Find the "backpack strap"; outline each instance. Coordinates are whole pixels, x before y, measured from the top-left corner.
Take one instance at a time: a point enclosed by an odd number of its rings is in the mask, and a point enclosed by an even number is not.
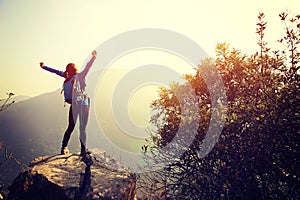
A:
[[[74,83],[75,77],[77,74],[75,75],[68,80],[65,80],[63,83],[62,89],[60,93],[61,94],[63,94],[64,91],[64,99],[65,97],[64,102],[64,107],[65,107],[67,102],[68,103],[70,103],[71,105],[72,97],[69,98],[71,99],[67,99],[66,98],[65,92],[69,92],[67,91],[65,91],[65,84],[70,84],[70,81],[72,85],[71,87],[71,91],[70,89],[71,93],[74,89]],[[68,100],[69,100],[71,101],[69,102]]]

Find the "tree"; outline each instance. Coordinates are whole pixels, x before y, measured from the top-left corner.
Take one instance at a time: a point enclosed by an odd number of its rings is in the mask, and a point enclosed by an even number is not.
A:
[[[14,101],[13,101],[9,103],[8,102],[10,98],[14,95],[16,95],[14,93],[10,92],[11,93],[7,93],[8,97],[4,102],[0,108],[0,111],[3,111],[4,110],[14,103],[16,102]],[[2,101],[1,99],[0,101]]]
[[[9,145],[5,145],[3,141],[0,141],[0,156],[1,154],[0,162],[0,166],[3,166],[11,161],[12,161],[18,165],[20,167],[21,171],[23,171],[27,169],[27,165],[26,165],[17,159],[9,150],[10,150],[10,146]],[[4,102],[0,108],[0,111],[3,111],[12,105],[16,101],[9,102],[9,99],[16,94],[13,93],[11,92],[6,94],[9,96],[4,101]],[[4,176],[0,176],[0,199],[3,198],[2,194],[5,194],[8,186],[7,184],[2,181],[5,180],[6,177]],[[2,101],[1,99],[0,101]]]
[[[156,114],[152,116],[151,122],[159,131],[151,134],[149,142],[142,148],[146,152],[150,152],[154,154],[167,145],[172,144],[174,149],[178,147],[172,141],[180,129],[184,131],[183,142],[193,131],[197,132],[193,142],[179,159],[171,163],[162,170],[152,173],[147,181],[158,182],[164,186],[169,198],[182,199],[295,199],[300,196],[299,146],[300,140],[300,91],[299,86],[300,80],[299,76],[300,56],[299,48],[300,42],[300,16],[297,15],[288,19],[288,14],[282,12],[279,16],[284,23],[285,31],[283,38],[278,40],[284,45],[284,50],[271,51],[264,37],[267,24],[264,20],[265,15],[261,12],[258,16],[257,31],[260,51],[250,56],[244,54],[225,43],[216,45],[216,58],[204,61],[199,65],[196,75],[185,75],[186,84],[172,84],[171,89],[161,88],[160,97],[152,103],[152,107]],[[199,154],[199,148],[209,126],[212,110],[212,98],[203,78],[206,73],[214,73],[210,71],[212,64],[218,69],[223,81],[227,98],[226,112],[219,113],[225,119],[226,123],[218,142],[209,154],[203,158]],[[188,102],[195,97],[185,92],[187,85],[191,85],[198,99],[191,108],[198,108],[197,112],[191,110],[195,115],[191,114],[191,119],[186,119],[179,102],[178,94],[185,95]],[[170,154],[164,154],[154,158],[156,162],[172,159],[175,150]],[[183,126],[188,123],[198,123],[197,129],[192,129],[188,126]],[[209,88],[216,92],[218,88]],[[200,118],[195,116],[199,114]]]

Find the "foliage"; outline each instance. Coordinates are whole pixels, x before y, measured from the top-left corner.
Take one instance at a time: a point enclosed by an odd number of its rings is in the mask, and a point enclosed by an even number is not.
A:
[[[9,103],[8,102],[9,99],[14,95],[16,94],[9,92],[11,93],[7,93],[8,97],[5,101],[0,108],[0,111],[2,111],[6,109],[14,103],[16,102],[14,101],[13,101]],[[0,99],[1,102],[3,100],[1,99]]]
[[[1,167],[10,162],[11,161],[12,161],[20,167],[21,171],[23,171],[27,169],[27,165],[24,164],[18,159],[10,152],[10,146],[8,145],[4,145],[4,141],[0,141],[0,167]],[[0,174],[0,200],[2,196],[1,192],[2,194],[6,193],[6,187],[8,187],[5,182],[4,180],[8,177],[5,177],[11,175],[9,174],[5,176],[4,174]],[[7,93],[8,98],[4,100],[4,102],[0,108],[0,111],[3,111],[12,105],[16,101],[8,102],[11,97],[15,95],[14,93],[10,92],[11,93]],[[0,100],[1,102],[3,99]]]
[[[172,148],[176,149],[176,144],[171,143],[180,128],[185,135],[182,140],[186,139],[193,131],[197,132],[193,142],[179,159],[171,163],[162,170],[154,172],[146,180],[165,186],[160,195],[164,196],[168,193],[169,198],[182,199],[295,199],[300,196],[300,171],[299,167],[300,121],[300,69],[300,14],[289,18],[287,13],[281,13],[279,16],[284,25],[285,35],[277,41],[283,44],[283,49],[271,51],[264,37],[267,24],[264,20],[265,14],[259,13],[256,32],[260,38],[258,44],[261,51],[249,56],[244,54],[225,43],[216,45],[216,58],[203,61],[198,67],[197,74],[184,76],[188,83],[183,85],[173,84],[170,89],[161,88],[159,98],[153,102],[152,107],[156,114],[152,116],[151,123],[157,127],[158,131],[153,133],[148,143],[142,148],[145,152],[154,154],[167,145],[172,144]],[[219,113],[226,122],[218,142],[207,156],[203,158],[199,154],[201,142],[205,136],[210,123],[212,110],[212,100],[211,92],[219,92],[217,87],[208,89],[204,78],[206,73],[211,73],[212,64],[218,69],[223,81],[227,98],[227,105],[224,105],[224,112]],[[195,105],[192,111],[190,123],[198,123],[196,130],[184,125],[186,123],[178,95],[186,93],[187,84],[192,87],[198,99],[195,104],[192,95],[187,94],[185,100]],[[161,162],[172,158],[177,150],[173,150],[171,154],[165,154],[155,157],[155,162]],[[153,187],[148,189],[153,193]],[[194,116],[198,114],[200,118]]]

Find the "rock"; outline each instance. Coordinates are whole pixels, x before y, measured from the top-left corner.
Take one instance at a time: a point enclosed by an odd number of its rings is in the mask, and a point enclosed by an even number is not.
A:
[[[114,159],[106,155],[104,151],[93,149],[84,161],[79,154],[73,154],[50,156],[39,157],[33,160],[29,166],[29,168],[17,177],[9,189],[10,191],[7,199],[10,200],[49,200],[64,200],[69,199],[82,200],[105,199],[127,200],[134,199],[135,195],[136,179],[135,174],[131,173],[122,166]]]

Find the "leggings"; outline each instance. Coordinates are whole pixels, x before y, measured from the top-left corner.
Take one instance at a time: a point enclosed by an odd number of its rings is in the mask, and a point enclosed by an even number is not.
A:
[[[79,120],[80,126],[79,124],[80,135],[80,139],[81,149],[85,149],[86,147],[86,129],[88,120],[89,112],[89,105],[79,105],[73,104],[75,105],[71,105],[69,111],[69,119],[68,126],[64,134],[63,140],[62,143],[62,147],[67,147],[70,137],[75,127],[76,122],[79,115]]]

